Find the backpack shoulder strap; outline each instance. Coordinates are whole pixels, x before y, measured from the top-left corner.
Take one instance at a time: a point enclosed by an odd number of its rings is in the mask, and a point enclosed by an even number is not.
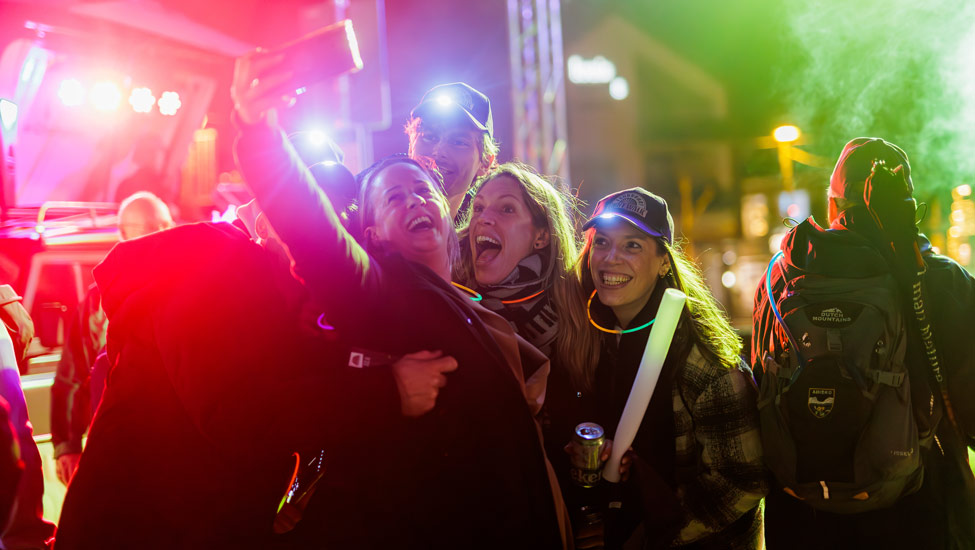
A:
[[[800,349],[794,337],[785,322],[776,303],[775,297],[772,291],[771,282],[771,272],[773,267],[784,255],[781,250],[774,255],[770,261],[765,274],[765,282],[767,298],[773,313],[778,323],[786,334],[793,352],[796,356],[797,360],[797,367],[790,377],[790,385],[795,380],[805,364],[804,359],[801,354]],[[785,267],[779,264],[784,282],[786,278]]]

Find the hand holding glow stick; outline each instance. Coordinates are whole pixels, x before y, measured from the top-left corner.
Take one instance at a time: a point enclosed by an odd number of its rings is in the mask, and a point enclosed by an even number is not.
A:
[[[620,481],[619,467],[622,457],[633,441],[642,421],[660,374],[665,359],[669,350],[678,321],[686,300],[686,295],[678,290],[669,288],[664,293],[636,376],[616,431],[610,458],[606,462],[602,475],[605,480],[615,483]]]

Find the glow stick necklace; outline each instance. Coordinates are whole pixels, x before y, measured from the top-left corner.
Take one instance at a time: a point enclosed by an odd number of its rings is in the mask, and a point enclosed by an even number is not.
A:
[[[501,303],[504,304],[515,304],[527,301],[532,299],[544,293],[545,289],[541,290],[528,296],[519,299],[509,300],[502,300]]]
[[[597,324],[591,315],[591,304],[598,291],[594,290],[591,295],[587,303],[587,316],[591,324],[596,328],[601,331],[612,334],[625,334],[638,331],[648,327],[653,324],[656,318],[652,319],[645,324],[634,328],[622,330],[607,329]]]
[[[482,300],[482,295],[474,290],[458,283],[452,281],[451,284],[460,289],[472,295],[470,299],[475,302],[478,302]]]

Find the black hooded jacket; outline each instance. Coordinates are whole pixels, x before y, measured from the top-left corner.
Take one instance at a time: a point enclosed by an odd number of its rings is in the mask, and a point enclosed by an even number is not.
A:
[[[967,461],[967,446],[975,432],[975,340],[970,332],[975,325],[975,278],[953,260],[935,253],[923,234],[916,239],[926,267],[925,282],[927,293],[926,308],[945,369],[949,395],[956,415],[958,430],[945,418],[939,422],[934,446],[922,452],[925,475],[923,487],[891,508],[853,515],[838,515],[817,511],[773,488],[766,503],[766,535],[769,549],[790,548],[975,548],[975,480]],[[931,402],[933,407],[941,407],[940,393],[923,352],[923,346],[910,303],[909,282],[914,274],[892,266],[897,264],[889,245],[864,208],[857,206],[844,211],[828,230],[818,226],[810,219],[798,226],[782,244],[786,269],[790,279],[814,266],[821,271],[832,262],[843,262],[846,273],[854,266],[868,274],[893,272],[903,287],[903,306],[909,329],[907,356],[914,404]],[[751,362],[757,376],[762,373],[762,358],[767,351],[774,356],[781,352],[784,336],[773,315],[766,295],[764,275],[755,294]],[[783,289],[783,272],[775,267],[770,275],[773,293]],[[835,253],[834,241],[858,252],[841,257]]]

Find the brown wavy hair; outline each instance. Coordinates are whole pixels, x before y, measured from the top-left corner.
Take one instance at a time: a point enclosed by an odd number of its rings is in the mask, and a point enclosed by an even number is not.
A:
[[[558,318],[554,354],[554,358],[570,372],[595,369],[599,343],[598,336],[589,331],[583,292],[575,267],[580,243],[577,230],[579,217],[578,200],[570,194],[563,183],[546,179],[529,166],[514,161],[499,166],[478,180],[473,189],[474,195],[487,183],[500,176],[509,176],[519,183],[534,226],[538,228],[547,228],[550,236],[548,259],[553,263],[551,271],[543,268],[543,273],[549,273],[548,280],[542,281],[543,288],[550,289],[553,308]],[[463,222],[459,230],[460,248],[460,259],[454,270],[455,279],[470,286],[476,285],[470,244],[469,225],[471,202],[462,216]]]

